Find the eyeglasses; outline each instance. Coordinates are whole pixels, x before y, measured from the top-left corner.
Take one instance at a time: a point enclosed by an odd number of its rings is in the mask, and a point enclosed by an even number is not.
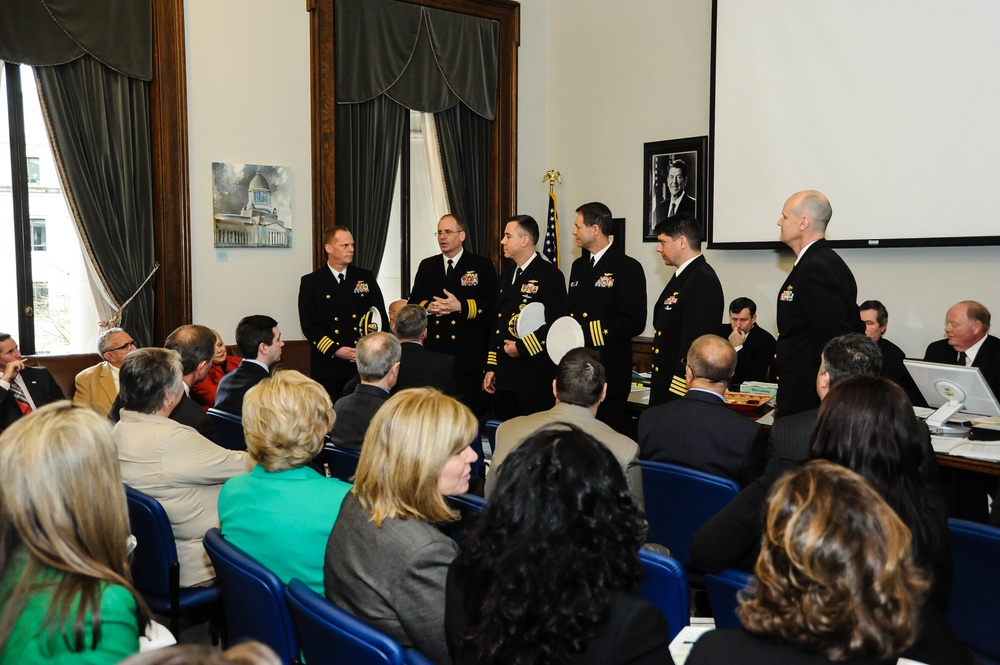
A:
[[[437,237],[445,236],[443,237],[449,237],[457,233],[459,233],[462,231],[450,230],[440,230],[433,234]]]
[[[118,351],[123,350],[130,347],[138,347],[134,340],[130,340],[122,345],[118,347],[107,350],[106,352],[114,352]]]

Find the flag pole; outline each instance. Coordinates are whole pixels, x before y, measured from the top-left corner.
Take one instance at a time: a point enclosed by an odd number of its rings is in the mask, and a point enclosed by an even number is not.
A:
[[[558,241],[558,225],[557,198],[554,192],[555,181],[561,183],[561,173],[551,168],[543,176],[542,181],[548,181],[549,187],[548,219],[543,248],[543,256],[558,268],[560,265]]]

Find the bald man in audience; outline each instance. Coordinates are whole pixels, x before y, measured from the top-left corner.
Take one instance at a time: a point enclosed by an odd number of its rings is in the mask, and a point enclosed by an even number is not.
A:
[[[107,417],[118,394],[119,386],[119,372],[122,362],[126,356],[137,348],[134,339],[121,328],[115,327],[101,333],[97,341],[98,351],[104,360],[99,364],[81,371],[75,378],[75,390],[72,402],[88,406],[102,416]]]
[[[813,387],[824,343],[836,336],[864,330],[858,315],[856,281],[849,267],[829,245],[825,236],[832,213],[832,208],[826,196],[816,190],[797,192],[785,202],[777,224],[780,228],[780,238],[796,255],[795,264],[779,291],[776,315],[778,334],[776,342],[774,368],[778,385],[776,418],[782,418],[817,407],[818,401]]]
[[[763,472],[765,442],[760,425],[726,406],[724,396],[737,362],[736,351],[726,339],[712,334],[698,337],[687,350],[685,367],[687,392],[683,398],[646,409],[640,417],[638,427],[641,459],[677,464],[733,480],[745,486]]]
[[[931,343],[926,349],[923,360],[931,362],[966,366],[979,368],[995,396],[1000,397],[1000,339],[988,334],[990,328],[991,316],[989,310],[979,302],[967,299],[956,304],[947,311],[944,330],[945,338]]]

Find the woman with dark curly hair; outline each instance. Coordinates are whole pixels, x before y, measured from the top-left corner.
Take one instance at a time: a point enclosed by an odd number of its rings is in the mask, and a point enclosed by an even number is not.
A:
[[[637,552],[642,544],[643,525],[619,465],[611,453],[591,436],[567,424],[541,430],[527,439],[504,461],[504,471],[483,513],[463,542],[463,549],[448,574],[445,630],[455,664],[586,663],[671,663],[668,623],[657,608],[636,595],[643,569]]]
[[[856,473],[831,462],[816,459],[782,476],[770,492],[761,552],[755,568],[757,580],[751,592],[740,600],[739,616],[744,628],[708,632],[696,643],[687,661],[687,665],[766,664],[800,665],[838,662],[867,663],[892,662],[918,638],[920,608],[929,583],[928,575],[913,560],[910,531],[883,498]],[[914,653],[920,662],[957,662],[927,660]]]

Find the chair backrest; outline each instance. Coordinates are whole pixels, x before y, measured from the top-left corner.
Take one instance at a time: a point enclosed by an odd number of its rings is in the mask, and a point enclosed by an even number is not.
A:
[[[501,420],[492,419],[486,421],[484,427],[488,442],[489,442],[491,455],[495,453],[496,447],[496,435],[498,427],[504,422]]]
[[[690,593],[686,572],[679,562],[671,557],[642,547],[639,553],[646,574],[638,593],[659,608],[668,621],[671,641],[686,626],[690,624]]]
[[[328,465],[328,469],[318,470],[325,475],[327,470],[332,477],[336,478],[351,484],[353,478],[356,473],[358,464],[360,457],[360,451],[355,451],[341,448],[337,448],[326,442],[320,457],[324,463]]]
[[[406,662],[403,648],[395,641],[377,630],[370,627],[307,587],[301,580],[292,579],[284,591],[299,637],[305,661],[310,665],[335,665],[349,662],[353,665],[401,665]]]
[[[299,646],[293,622],[284,594],[284,585],[274,573],[225,539],[218,528],[212,528],[206,533],[203,543],[214,566],[226,616],[226,626],[229,644],[233,644],[243,640],[256,640],[264,643],[273,649],[284,662],[291,662],[299,657]]]
[[[246,450],[247,446],[241,417],[237,415],[213,408],[209,408],[207,412],[212,421],[217,445],[232,450]]]
[[[442,530],[448,534],[456,543],[461,544],[472,520],[483,510],[486,504],[486,499],[472,494],[463,494],[445,497],[447,504],[461,514],[461,518],[456,522],[452,522],[441,525]]]
[[[947,614],[947,619],[962,642],[974,650],[994,660],[1000,660],[1000,633],[995,615],[997,600],[1000,596],[1000,528],[956,519],[948,519],[949,535],[954,561],[952,589]]]
[[[470,465],[472,478],[485,478],[484,451],[481,436],[478,431],[469,444],[476,454],[476,461]]]
[[[703,579],[708,595],[716,628],[740,628],[741,624],[736,612],[738,605],[738,593],[744,589],[750,584],[752,577],[747,573],[731,569],[727,569],[717,574],[706,574]]]
[[[155,499],[125,484],[131,532],[136,537],[137,545],[133,552],[132,569],[133,583],[138,591],[165,596],[170,595],[172,579],[179,580],[179,565],[175,542],[170,522],[161,504]]]
[[[650,526],[646,541],[666,546],[673,557],[686,567],[690,565],[691,560],[689,544],[694,532],[714,515],[740,492],[740,486],[731,480],[685,467],[653,461],[641,461],[646,518]]]

